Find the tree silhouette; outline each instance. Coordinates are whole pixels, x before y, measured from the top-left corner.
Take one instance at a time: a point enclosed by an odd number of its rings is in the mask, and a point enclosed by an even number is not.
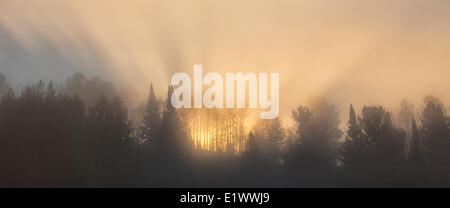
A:
[[[150,88],[150,92],[147,103],[145,107],[145,109],[143,121],[143,127],[142,131],[143,135],[145,141],[149,141],[149,142],[153,141],[157,139],[160,128],[161,121],[161,117],[159,105],[153,90],[153,84],[151,84]]]
[[[14,92],[10,87],[7,93],[3,95],[0,101],[0,169],[3,171],[0,171],[0,187],[8,187],[16,185],[19,185],[17,171],[18,171],[19,163],[17,152],[18,152],[18,143],[17,139],[20,139],[18,135],[20,133],[18,128],[19,122],[17,118],[17,100]]]
[[[154,93],[153,84],[151,84],[148,98],[143,110],[143,117],[141,123],[137,128],[137,160],[138,165],[137,170],[138,172],[137,181],[144,186],[148,185],[150,182],[146,181],[144,175],[152,175],[153,168],[152,163],[144,163],[144,161],[151,161],[152,157],[152,151],[153,145],[155,145],[159,137],[161,121],[161,117],[160,108],[158,101]]]
[[[426,143],[428,155],[429,174],[428,183],[433,186],[446,186],[450,185],[450,134],[448,118],[443,104],[439,99],[433,96],[426,96],[422,116],[422,129],[424,136],[424,142]]]
[[[338,114],[334,106],[330,105],[327,101],[320,99],[311,104],[311,108],[302,106],[293,111],[293,118],[296,124],[295,129],[295,141],[291,143],[286,158],[286,167],[293,185],[300,186],[316,187],[323,186],[333,186],[335,183],[335,171],[338,153],[338,140],[342,134],[338,126],[340,122]]]
[[[255,137],[259,139],[259,144],[261,151],[263,155],[264,162],[266,166],[264,170],[262,170],[257,174],[266,174],[265,181],[260,182],[260,186],[280,186],[280,181],[284,171],[282,156],[282,145],[284,144],[286,135],[285,130],[281,124],[279,117],[275,119],[265,120],[259,120],[255,125],[253,130]]]
[[[414,116],[411,116],[411,129],[412,133],[411,138],[411,146],[410,150],[409,159],[411,163],[412,166],[416,166],[421,164],[422,162],[423,164],[424,157],[424,153],[420,132],[415,121]]]
[[[87,79],[81,74],[76,74],[67,80],[66,85],[56,89],[53,81],[46,83],[40,81],[35,84],[23,87],[19,94],[14,92],[4,76],[0,75],[0,187],[336,187],[450,187],[450,120],[443,103],[434,96],[426,96],[420,114],[414,115],[413,103],[403,101],[396,117],[382,106],[364,106],[358,115],[353,106],[349,106],[349,118],[343,141],[338,112],[334,106],[323,99],[319,99],[305,106],[299,107],[292,112],[293,128],[284,128],[279,119],[256,121],[253,127],[249,128],[246,123],[250,113],[241,109],[174,109],[170,101],[174,87],[169,86],[164,109],[159,105],[151,84],[147,102],[141,110],[140,119],[130,119],[127,108],[120,97],[116,96],[112,83],[103,81],[97,78]]]
[[[420,131],[413,116],[411,116],[411,142],[408,156],[408,160],[410,169],[410,173],[409,176],[410,180],[409,185],[413,187],[420,187],[425,186],[426,182],[426,169],[427,169],[425,161],[426,157],[423,144],[421,132]]]
[[[116,90],[111,82],[104,81],[100,78],[96,77],[88,79],[81,73],[77,73],[70,77],[66,80],[66,84],[62,91],[67,95],[72,96],[78,95],[88,106],[92,106],[96,104],[97,100],[102,96],[105,96],[109,100],[113,99],[117,94]]]
[[[154,180],[153,185],[158,186],[167,186],[171,187],[186,186],[186,184],[192,183],[192,171],[190,165],[190,147],[184,130],[179,118],[177,110],[172,105],[170,101],[173,91],[173,87],[169,85],[166,102],[166,107],[163,113],[159,136],[154,145],[155,147],[154,156],[157,160],[152,160],[155,162],[154,175],[155,179]]]
[[[263,147],[262,138],[258,138],[252,133],[250,133],[247,140],[245,149],[242,154],[240,166],[240,186],[247,187],[262,187],[269,186],[268,175],[269,177],[268,171],[267,173],[269,167],[267,158],[263,151]]]
[[[85,171],[94,171],[86,174],[88,178],[86,182],[95,186],[109,186],[118,187],[126,186],[130,184],[128,180],[135,181],[131,176],[136,176],[133,171],[135,167],[135,154],[133,154],[130,135],[130,126],[127,119],[127,111],[123,106],[121,100],[117,97],[110,103],[105,96],[101,96],[95,105],[89,109],[87,120],[87,137],[86,146],[90,148],[87,153],[88,157],[83,160],[83,164],[87,165]]]
[[[400,171],[404,166],[404,138],[405,134],[403,130],[395,128],[392,123],[390,113],[380,106],[364,106],[362,110],[362,116],[359,120],[359,126],[361,126],[361,134],[359,133],[358,126],[355,122],[353,108],[350,108],[350,113],[349,128],[347,132],[347,138],[344,143],[342,155],[343,161],[343,170],[345,183],[350,186],[368,186],[372,187],[381,186],[383,187],[400,185],[402,183]]]
[[[57,95],[51,82],[45,91],[44,84],[41,80],[38,84],[26,87],[17,99],[12,89],[9,89],[7,94],[2,97],[0,108],[0,141],[2,149],[0,163],[1,169],[9,171],[2,171],[0,179],[0,186],[5,187],[19,187],[23,186],[30,187],[69,187],[77,185],[76,151],[74,147],[74,142],[82,129],[84,114],[83,103],[76,99],[61,95]]]
[[[370,155],[367,153],[369,142],[363,137],[363,133],[358,121],[353,105],[350,105],[349,114],[348,127],[346,133],[344,142],[341,149],[341,155],[340,159],[342,164],[341,170],[343,170],[344,179],[346,184],[351,183],[351,181],[361,181],[363,176],[366,169],[366,162],[370,159],[366,157]]]
[[[263,142],[263,150],[266,156],[277,162],[280,158],[281,150],[281,146],[284,142],[285,134],[284,130],[278,117],[274,119],[266,120],[259,120],[255,125],[254,132],[257,138],[261,138]]]
[[[6,78],[3,74],[0,73],[0,97],[6,94],[7,93],[9,88],[10,88]]]

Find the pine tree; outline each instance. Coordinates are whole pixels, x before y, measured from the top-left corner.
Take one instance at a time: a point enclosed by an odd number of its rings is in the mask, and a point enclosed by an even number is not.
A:
[[[364,168],[364,164],[367,158],[364,158],[367,156],[365,152],[367,149],[367,144],[363,137],[363,133],[360,125],[359,125],[353,105],[350,105],[349,114],[348,128],[346,132],[345,139],[341,151],[341,167],[343,168],[345,177],[352,175],[351,177],[358,177],[353,172],[360,172],[360,170],[355,170],[355,168]],[[352,180],[349,178],[345,178],[345,180]]]
[[[249,160],[253,161],[261,159],[261,158],[263,154],[261,150],[261,145],[257,140],[253,133],[249,133],[248,139],[246,143],[245,150],[243,154],[244,159],[245,158],[248,158]]]
[[[269,172],[270,172],[267,158],[266,158],[262,149],[263,146],[261,140],[263,138],[257,138],[253,133],[249,133],[248,138],[246,142],[245,149],[241,156],[240,169],[241,176],[240,181],[241,186],[250,187],[265,187],[269,186],[272,181],[269,181]]]
[[[411,133],[412,131],[411,138],[411,145],[409,157],[410,162],[412,166],[419,166],[423,161],[424,157],[423,152],[423,148],[421,142],[420,133],[413,115],[411,117]]]
[[[334,179],[338,156],[338,141],[342,134],[339,128],[339,115],[334,106],[329,104],[324,98],[311,103],[310,107],[300,106],[297,110],[293,111],[293,117],[295,124],[296,137],[286,156],[286,166],[291,175],[294,184],[290,183],[290,185],[296,185],[312,187],[323,186],[328,186],[334,183]]]
[[[169,152],[181,152],[188,147],[187,140],[180,121],[177,110],[172,106],[171,101],[171,96],[173,92],[173,88],[171,85],[168,89],[168,93],[166,103],[166,107],[164,111],[160,128],[160,136],[158,140],[158,145],[166,151]]]
[[[50,105],[50,106],[55,104],[56,100],[56,90],[54,86],[52,81],[50,81],[47,87],[46,96],[45,94],[45,99],[46,103]]]
[[[277,161],[279,158],[281,149],[281,145],[283,144],[285,136],[285,132],[278,117],[275,119],[269,119],[271,120],[263,119],[259,120],[255,126],[254,133],[257,138],[261,138],[263,144],[263,150],[267,156],[273,160]]]
[[[142,136],[144,140],[144,141],[149,142],[154,141],[157,139],[160,128],[161,120],[161,116],[159,107],[158,102],[154,93],[153,87],[152,83],[150,87],[150,92],[147,103],[145,107],[142,130]]]
[[[394,128],[391,119],[390,113],[380,106],[364,106],[362,110],[362,116],[357,123],[354,115],[354,111],[352,107],[350,109],[349,127],[347,133],[347,137],[342,148],[342,172],[344,175],[344,182],[349,186],[359,186],[368,187],[379,186],[383,187],[388,186],[396,186],[400,182],[401,176],[399,170],[403,169],[404,145],[404,138],[405,134],[403,130]]]
[[[8,89],[5,95],[2,96],[0,102],[2,105],[5,104],[14,105],[16,99],[15,97],[15,93],[13,89],[12,88],[8,88]]]
[[[362,137],[361,139],[362,133],[361,128],[357,120],[355,111],[352,105],[350,105],[349,115],[348,128],[347,132],[346,133],[347,137],[352,139],[356,141],[357,139],[360,143],[362,139]]]
[[[130,141],[130,126],[128,120],[128,111],[125,106],[124,108],[122,101],[117,95],[113,100],[110,105],[111,109],[111,116],[113,116],[109,119],[111,122],[111,129],[115,132],[111,134],[113,135],[117,138],[118,138],[121,143],[129,143]]]
[[[162,183],[166,187],[170,187],[185,186],[190,180],[190,163],[192,162],[189,157],[190,151],[190,146],[179,119],[178,113],[171,103],[171,96],[173,92],[173,87],[169,85],[166,102],[166,107],[163,113],[162,121],[161,123],[159,137],[155,145],[156,150],[153,155],[155,159],[155,166],[157,166],[154,170],[155,178],[153,178],[155,184]],[[180,172],[183,172],[183,177],[178,176]]]
[[[120,98],[116,96],[111,102],[105,96],[101,96],[95,105],[91,107],[88,116],[87,135],[88,139],[86,142],[90,149],[88,152],[91,156],[86,158],[83,162],[89,164],[89,158],[97,158],[91,162],[95,164],[93,168],[95,174],[91,176],[96,186],[110,186],[121,187],[136,182],[133,177],[135,177],[136,158],[132,150],[132,146],[130,134],[130,127],[127,116],[127,110],[124,106]],[[94,178],[99,175],[103,177]]]
[[[425,99],[425,105],[422,114],[422,130],[424,137],[424,141],[427,145],[427,162],[429,166],[429,179],[433,186],[446,186],[450,184],[450,133],[448,119],[442,103],[439,99],[433,96],[427,96]]]
[[[141,181],[145,180],[144,175],[151,175],[154,170],[153,169],[152,165],[143,163],[144,159],[142,158],[148,159],[149,156],[151,160],[151,155],[153,152],[154,145],[157,144],[159,137],[161,121],[161,115],[158,102],[154,93],[153,85],[151,82],[150,89],[148,99],[146,104],[144,108],[144,116],[142,120],[142,125],[138,129],[137,157],[138,163],[138,173],[137,180]]]
[[[12,132],[15,132],[16,128],[15,129],[16,124],[21,123],[17,117],[17,100],[13,91],[12,88],[9,88],[6,94],[1,97],[0,104],[0,159],[1,169],[7,169],[3,164],[7,164],[7,161],[11,160],[11,156],[8,154],[11,150],[11,146],[13,146],[14,142],[17,142],[16,138],[12,138],[13,136]],[[0,185],[5,184],[6,181],[3,181],[3,178],[0,177]]]
[[[7,93],[8,92],[9,84],[7,81],[5,76],[4,75],[0,73],[0,97]]]

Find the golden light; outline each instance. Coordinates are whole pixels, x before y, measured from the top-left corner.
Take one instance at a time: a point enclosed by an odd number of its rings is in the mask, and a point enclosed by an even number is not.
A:
[[[249,133],[254,124],[252,113],[247,109],[183,109],[182,114],[186,129],[191,142],[195,148],[210,151],[215,151],[239,153],[244,150],[246,141]]]

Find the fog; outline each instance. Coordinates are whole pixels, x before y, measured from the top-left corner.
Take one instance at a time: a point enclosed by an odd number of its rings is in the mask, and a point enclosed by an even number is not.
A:
[[[102,1],[0,0],[0,73],[4,74],[16,90],[39,79],[62,81],[76,72],[81,72],[88,76],[97,76],[114,82],[129,104],[134,106],[146,99],[150,82],[154,83],[158,96],[164,97],[171,75],[179,71],[193,72],[193,64],[203,64],[204,72],[280,72],[280,114],[282,118],[287,118],[293,108],[308,101],[312,97],[322,96],[337,104],[339,109],[346,109],[349,102],[359,106],[363,104],[380,104],[390,107],[397,106],[404,97],[417,103],[427,94],[437,95],[447,104],[450,100],[449,92],[450,62],[450,2],[442,0],[430,1],[411,0],[389,1],[328,0],[310,1],[288,0],[284,1],[254,0],[244,2],[235,0],[227,1],[195,0],[189,1],[161,0],[151,1]]]

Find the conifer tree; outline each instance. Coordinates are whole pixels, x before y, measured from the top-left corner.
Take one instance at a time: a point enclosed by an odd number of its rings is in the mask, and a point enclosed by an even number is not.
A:
[[[274,119],[262,119],[257,122],[254,129],[254,133],[256,137],[261,139],[262,149],[266,156],[273,160],[278,160],[279,155],[280,157],[281,145],[283,144],[285,136],[285,132],[278,117]]]
[[[2,74],[0,72],[0,97],[7,93],[9,88],[9,84],[6,79],[6,77]]]
[[[45,101],[49,108],[53,108],[57,101],[56,96],[56,90],[54,86],[52,81],[51,80],[47,86],[45,97]]]
[[[249,133],[248,138],[246,142],[245,149],[241,156],[240,171],[241,175],[240,180],[241,185],[248,187],[266,187],[270,185],[274,181],[269,181],[269,172],[270,172],[266,155],[264,155],[262,141],[261,143],[261,138],[256,137],[253,133]]]
[[[422,163],[424,158],[424,154],[419,130],[415,121],[414,116],[411,116],[411,133],[412,131],[411,138],[411,146],[409,155],[409,159],[412,166],[418,166]]]
[[[173,87],[169,85],[166,102],[166,107],[163,113],[159,136],[156,145],[157,150],[155,154],[156,164],[158,166],[155,171],[159,171],[156,174],[157,179],[156,183],[164,183],[170,187],[174,187],[186,185],[190,180],[190,174],[192,173],[190,170],[191,161],[189,159],[191,149],[179,118],[177,110],[171,105],[171,98],[173,91]],[[183,172],[183,177],[179,176],[180,172]]]
[[[422,130],[427,148],[427,163],[429,166],[429,180],[433,186],[446,186],[450,184],[450,133],[448,119],[444,106],[440,100],[433,96],[427,96],[425,99],[425,105],[422,114]]]
[[[334,106],[330,104],[324,99],[318,99],[311,103],[309,107],[301,106],[294,111],[292,116],[295,122],[295,132],[296,130],[295,140],[292,144],[286,156],[286,167],[290,173],[290,176],[294,183],[288,185],[294,185],[311,187],[324,186],[330,186],[335,180],[335,172],[338,156],[338,139],[343,135],[339,127],[339,115]]]
[[[142,136],[144,140],[144,141],[149,142],[154,141],[157,139],[160,128],[161,120],[161,116],[159,107],[158,102],[154,93],[153,84],[151,84],[150,89],[150,93],[147,102],[145,106],[144,119],[143,117]]]
[[[350,107],[350,113],[349,128],[347,132],[347,138],[343,145],[342,154],[342,172],[344,175],[344,183],[349,186],[355,186],[372,187],[379,186],[383,187],[390,186],[395,186],[400,184],[402,176],[399,171],[403,168],[404,150],[404,140],[405,134],[403,130],[395,128],[392,123],[390,113],[380,106],[364,106],[362,110],[362,116],[357,124],[354,116],[352,115],[354,111]],[[358,130],[360,126],[361,130]]]
[[[366,152],[367,150],[367,141],[364,140],[361,127],[359,124],[353,105],[350,105],[349,114],[348,128],[346,132],[345,139],[342,146],[341,153],[341,165],[343,172],[346,181],[355,180],[355,177],[359,176],[350,172],[359,172],[363,170],[354,170],[360,168],[364,169],[367,158]],[[354,178],[346,178],[349,176]]]

